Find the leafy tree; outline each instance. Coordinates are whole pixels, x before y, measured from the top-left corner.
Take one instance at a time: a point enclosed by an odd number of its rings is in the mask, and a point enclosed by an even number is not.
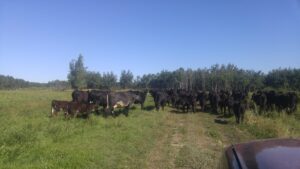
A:
[[[112,72],[106,72],[108,73],[103,73],[102,80],[102,84],[103,88],[108,89],[109,89],[113,88],[117,86],[117,76]]]
[[[129,70],[125,71],[124,69],[121,73],[120,80],[120,85],[123,89],[132,87],[133,83],[133,79],[134,77],[131,71]]]
[[[54,81],[50,81],[45,85],[48,87],[53,88],[59,90],[64,90],[70,87],[69,85],[70,85],[67,81],[55,80]]]
[[[84,57],[80,54],[77,60],[72,60],[69,65],[70,71],[68,75],[68,79],[73,89],[84,88],[86,88],[86,67],[84,67],[83,58]]]
[[[86,78],[87,88],[92,89],[98,89],[102,88],[102,77],[100,73],[98,72],[94,72],[88,71],[86,74]]]

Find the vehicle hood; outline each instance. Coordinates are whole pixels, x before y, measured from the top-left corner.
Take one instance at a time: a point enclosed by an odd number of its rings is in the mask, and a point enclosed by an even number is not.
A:
[[[229,166],[234,169],[241,169],[239,168],[246,169],[300,169],[300,139],[270,139],[268,140],[261,140],[238,144],[233,145],[227,148],[226,153],[227,158]]]

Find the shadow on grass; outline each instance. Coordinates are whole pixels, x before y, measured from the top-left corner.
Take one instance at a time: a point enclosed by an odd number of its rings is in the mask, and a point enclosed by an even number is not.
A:
[[[226,113],[228,114],[223,115],[225,114],[220,114],[216,117],[219,118],[230,118],[234,116],[233,114],[230,114]]]
[[[149,106],[145,106],[143,110],[148,111],[153,111],[155,108],[155,106],[151,105],[147,105]]]
[[[187,111],[183,112],[182,110],[178,110],[174,109],[170,111],[171,113],[178,114],[183,114],[192,113],[190,112],[185,112]]]

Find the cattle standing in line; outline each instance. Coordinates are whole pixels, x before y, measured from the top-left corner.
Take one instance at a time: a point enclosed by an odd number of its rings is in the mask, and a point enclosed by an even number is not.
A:
[[[260,107],[260,112],[263,111],[273,111],[274,109],[275,108],[277,112],[281,112],[285,110],[288,114],[290,114],[296,111],[297,107],[297,99],[298,101],[297,94],[294,92],[289,92],[285,93],[281,92],[276,92],[273,90],[269,91],[258,91],[252,95],[252,99],[255,103],[256,105]]]

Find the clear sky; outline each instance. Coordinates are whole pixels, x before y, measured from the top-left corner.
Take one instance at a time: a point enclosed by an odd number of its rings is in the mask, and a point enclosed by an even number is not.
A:
[[[118,74],[124,69],[129,69],[136,75],[141,75],[147,73],[157,73],[164,69],[169,70],[174,70],[180,67],[192,69],[209,67],[213,64],[223,64],[232,63],[241,68],[259,70],[266,72],[275,68],[283,67],[300,68],[300,0],[294,0],[145,0],[27,0],[0,0],[0,74],[9,75],[31,81],[44,82],[57,79],[66,80],[69,69],[69,62],[81,53],[84,57],[85,64],[89,70],[103,72],[112,71]]]

